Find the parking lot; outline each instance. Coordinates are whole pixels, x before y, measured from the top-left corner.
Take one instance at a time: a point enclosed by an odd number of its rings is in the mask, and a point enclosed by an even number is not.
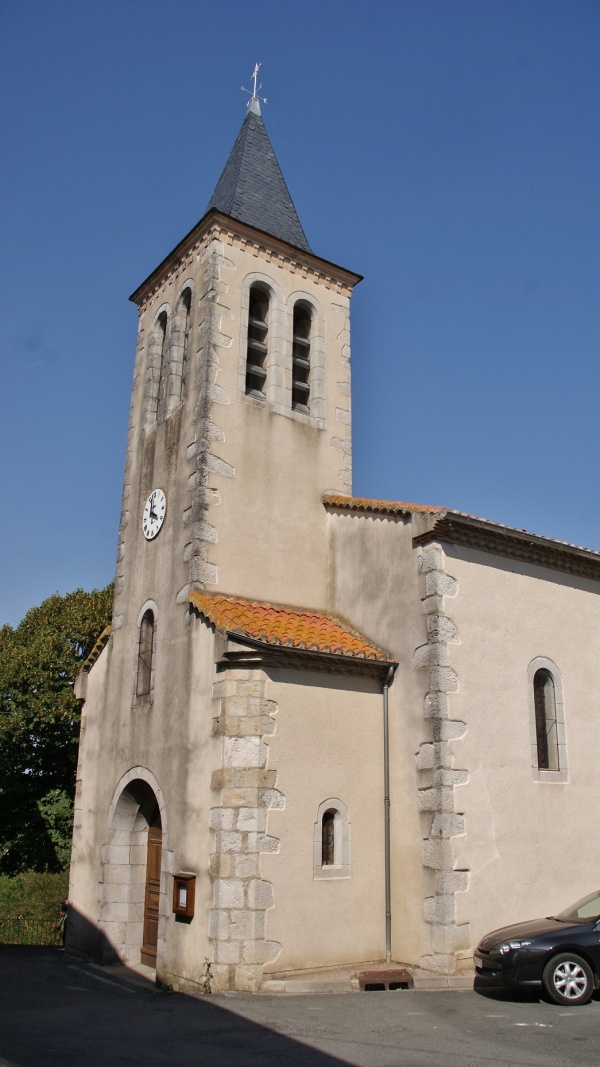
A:
[[[407,991],[333,995],[286,996],[218,995],[200,1000],[182,995],[154,992],[152,987],[133,986],[98,968],[68,960],[60,950],[0,947],[0,1063],[28,1067],[97,1067],[142,1064],[146,1067],[267,1067],[284,1064],[288,1067],[455,1067],[466,1065],[510,1065],[514,1067],[597,1067],[600,1055],[600,1000],[583,1007],[564,1009],[528,995],[508,996],[498,991]]]

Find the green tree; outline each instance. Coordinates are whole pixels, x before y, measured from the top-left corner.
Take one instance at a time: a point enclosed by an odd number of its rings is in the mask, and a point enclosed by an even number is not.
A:
[[[17,627],[4,626],[0,630],[0,873],[11,874],[26,870],[59,871],[68,863],[79,728],[80,705],[73,693],[73,682],[89,652],[110,618],[113,585],[89,593],[80,589],[63,597],[56,594],[30,610]]]

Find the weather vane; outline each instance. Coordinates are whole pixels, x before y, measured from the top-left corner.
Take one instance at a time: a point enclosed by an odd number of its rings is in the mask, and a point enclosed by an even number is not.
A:
[[[261,101],[266,104],[267,102],[267,98],[262,98],[257,95],[257,81],[258,75],[261,65],[260,63],[256,63],[251,77],[253,81],[253,91],[251,91],[242,86],[240,90],[247,93],[254,99]],[[258,90],[262,89],[262,84],[258,84]]]

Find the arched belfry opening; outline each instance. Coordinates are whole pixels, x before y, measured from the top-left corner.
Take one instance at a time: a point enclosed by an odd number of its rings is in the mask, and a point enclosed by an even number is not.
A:
[[[104,850],[100,910],[102,929],[122,962],[141,962],[155,968],[159,943],[161,918],[165,913],[165,899],[163,873],[164,816],[156,793],[150,784],[141,778],[132,778],[120,791],[109,816],[108,839]]]

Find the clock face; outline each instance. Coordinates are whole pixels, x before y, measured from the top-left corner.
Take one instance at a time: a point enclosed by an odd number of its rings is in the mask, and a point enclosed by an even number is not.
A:
[[[161,489],[157,488],[151,492],[145,504],[143,513],[142,524],[144,536],[149,540],[155,538],[159,532],[163,524],[166,512],[166,497],[164,493]]]

